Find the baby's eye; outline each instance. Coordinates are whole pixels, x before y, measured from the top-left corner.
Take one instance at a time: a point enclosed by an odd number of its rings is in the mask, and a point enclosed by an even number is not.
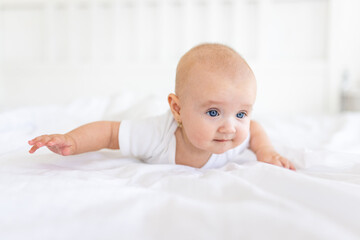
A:
[[[247,115],[246,114],[245,112],[239,112],[241,113],[237,113],[236,116],[238,118],[243,118]]]
[[[219,116],[219,114],[217,110],[210,110],[206,113],[210,116],[213,117]]]

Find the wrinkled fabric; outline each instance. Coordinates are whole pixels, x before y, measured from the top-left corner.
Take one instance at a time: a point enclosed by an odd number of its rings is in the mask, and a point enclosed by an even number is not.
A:
[[[221,168],[207,170],[178,165],[145,164],[136,159],[121,157],[119,151],[106,150],[67,157],[56,155],[43,148],[31,156],[27,140],[44,133],[63,133],[87,122],[105,119],[118,120],[146,115],[154,115],[166,110],[167,106],[152,96],[139,101],[136,106],[145,106],[142,110],[133,108],[134,104],[121,97],[115,98],[101,98],[83,99],[68,105],[28,107],[0,113],[0,238],[9,240],[32,239],[360,239],[360,114],[350,113],[337,116],[315,116],[295,117],[257,116],[257,120],[264,126],[278,151],[293,162],[297,168],[296,172],[256,161],[255,157],[250,151]],[[158,106],[155,111],[149,108],[152,104]],[[120,98],[123,106],[117,105]]]

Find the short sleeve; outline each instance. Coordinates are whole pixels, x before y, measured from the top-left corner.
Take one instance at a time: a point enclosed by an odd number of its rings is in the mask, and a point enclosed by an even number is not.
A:
[[[165,114],[159,116],[148,118],[136,120],[125,120],[121,122],[119,130],[119,141],[120,151],[123,156],[126,156],[138,158],[147,162],[151,158],[158,158],[167,147],[171,134],[173,135],[173,131],[171,132],[172,120],[172,116],[169,116],[169,114]]]

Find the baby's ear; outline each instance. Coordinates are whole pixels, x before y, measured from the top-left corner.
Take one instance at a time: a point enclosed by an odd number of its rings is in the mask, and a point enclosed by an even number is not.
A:
[[[173,115],[176,120],[180,120],[180,106],[179,99],[176,95],[171,93],[171,94],[168,95],[168,102]]]

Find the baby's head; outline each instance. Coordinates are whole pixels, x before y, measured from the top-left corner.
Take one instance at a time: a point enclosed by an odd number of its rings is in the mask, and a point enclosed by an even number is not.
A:
[[[254,75],[251,69],[243,58],[236,52],[232,49],[224,45],[218,44],[202,44],[191,49],[181,58],[177,66],[175,94],[170,94],[168,98],[169,104],[175,120],[179,122],[181,127],[183,137],[197,149],[207,151],[213,153],[220,154],[239,145],[245,140],[249,133],[250,121],[250,116],[256,97],[256,83]]]

